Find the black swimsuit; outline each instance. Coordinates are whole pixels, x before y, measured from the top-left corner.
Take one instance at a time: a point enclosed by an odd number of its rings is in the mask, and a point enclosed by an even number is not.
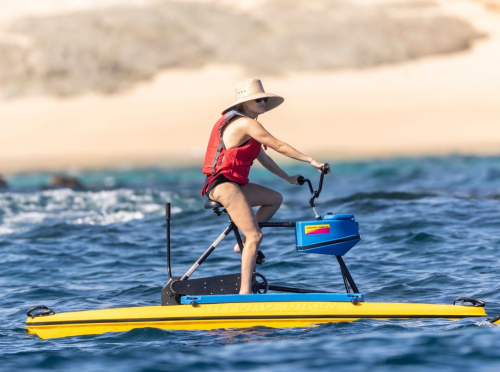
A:
[[[207,193],[211,191],[215,186],[225,183],[229,182],[233,182],[233,183],[235,182],[227,178],[224,174],[219,174],[210,185],[210,187],[207,191]],[[209,175],[208,175],[207,178],[211,176]]]

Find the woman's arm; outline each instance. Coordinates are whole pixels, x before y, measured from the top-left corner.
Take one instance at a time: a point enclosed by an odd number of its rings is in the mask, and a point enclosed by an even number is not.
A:
[[[248,135],[261,143],[286,156],[297,160],[310,163],[315,168],[320,171],[323,164],[300,152],[284,142],[279,140],[273,136],[259,123],[255,120],[245,118],[244,126]]]
[[[294,176],[290,176],[278,166],[272,158],[267,155],[263,148],[260,153],[257,159],[266,169],[287,181],[293,184],[298,184],[297,178],[301,175],[299,174]]]

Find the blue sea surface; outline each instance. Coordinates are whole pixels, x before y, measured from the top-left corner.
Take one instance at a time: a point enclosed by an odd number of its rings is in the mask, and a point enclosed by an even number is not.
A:
[[[165,202],[172,203],[172,266],[174,275],[182,275],[217,237],[227,223],[227,218],[204,209],[199,193],[204,177],[198,168],[174,169],[151,168],[147,169],[113,169],[78,173],[78,178],[86,188],[79,190],[47,188],[53,173],[22,173],[7,177],[9,188],[0,191],[0,248],[2,267],[0,271],[0,371],[283,371],[287,370],[384,371],[492,371],[500,369],[500,328],[481,319],[445,320],[361,320],[301,328],[273,329],[263,327],[235,330],[192,331],[168,331],[157,329],[138,329],[127,332],[44,340],[25,332],[26,310],[42,303],[58,312],[160,304],[160,291],[167,280],[165,234]],[[449,156],[332,163],[332,174],[325,177],[323,191],[316,204],[320,213],[353,213],[359,223],[362,239],[344,258],[360,290],[368,302],[416,302],[452,304],[459,295],[485,300],[488,316],[500,315],[500,234],[500,157]],[[266,255],[266,263],[257,269],[276,285],[292,285],[344,292],[343,283],[335,257],[296,253],[293,229],[266,229],[262,249]],[[276,189],[284,195],[284,203],[273,221],[313,220],[314,216],[308,204],[308,188],[291,185],[257,166],[251,173],[251,181]],[[232,250],[233,240],[227,238],[193,276],[198,277],[239,272],[240,258]],[[301,173],[316,183],[320,175],[305,163],[284,167],[291,174]]]

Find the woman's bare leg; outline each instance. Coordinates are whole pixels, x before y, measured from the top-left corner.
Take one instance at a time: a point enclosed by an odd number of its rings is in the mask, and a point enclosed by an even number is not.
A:
[[[282,203],[283,199],[282,195],[278,192],[257,184],[249,183],[241,188],[251,207],[260,206],[260,207],[256,213],[257,222],[268,222],[280,207]]]
[[[213,188],[209,193],[209,198],[222,204],[229,214],[232,220],[242,232],[246,238],[245,247],[242,254],[240,294],[247,294],[252,293],[252,278],[255,267],[255,263],[257,252],[263,236],[258,225],[258,222],[250,204],[240,186],[234,183],[223,183]]]
[[[252,207],[261,206],[255,214],[255,215],[258,222],[266,222],[270,220],[282,204],[283,198],[281,194],[269,188],[257,184],[249,183],[241,188],[247,200]],[[234,247],[234,252],[241,252],[237,243]],[[244,235],[241,240],[245,243],[246,239]]]

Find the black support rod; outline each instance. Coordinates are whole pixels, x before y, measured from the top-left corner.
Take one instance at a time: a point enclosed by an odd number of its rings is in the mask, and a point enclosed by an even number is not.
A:
[[[170,203],[166,203],[166,230],[167,250],[167,264],[168,274],[169,278],[172,278],[171,268],[170,249],[170,227],[171,211],[171,207]]]
[[[349,284],[346,277],[344,273],[341,268],[341,270],[342,276],[345,288],[347,293],[350,293],[350,289]]]
[[[259,227],[294,227],[296,226],[296,222],[259,222]]]
[[[215,249],[220,242],[234,229],[236,229],[236,225],[232,222],[231,221],[229,225],[223,232],[214,242],[200,257],[192,266],[182,277],[180,280],[187,280],[192,274],[208,257]]]
[[[346,279],[353,290],[354,293],[360,293],[350,273],[341,256],[336,256],[337,259],[345,282]]]
[[[333,293],[331,292],[330,292],[315,290],[296,288],[291,287],[277,286],[269,285],[267,289],[280,292],[295,293]]]
[[[234,234],[238,245],[240,249],[240,254],[244,253],[243,252],[244,245],[242,241],[242,239],[237,227],[235,226],[233,229]]]

